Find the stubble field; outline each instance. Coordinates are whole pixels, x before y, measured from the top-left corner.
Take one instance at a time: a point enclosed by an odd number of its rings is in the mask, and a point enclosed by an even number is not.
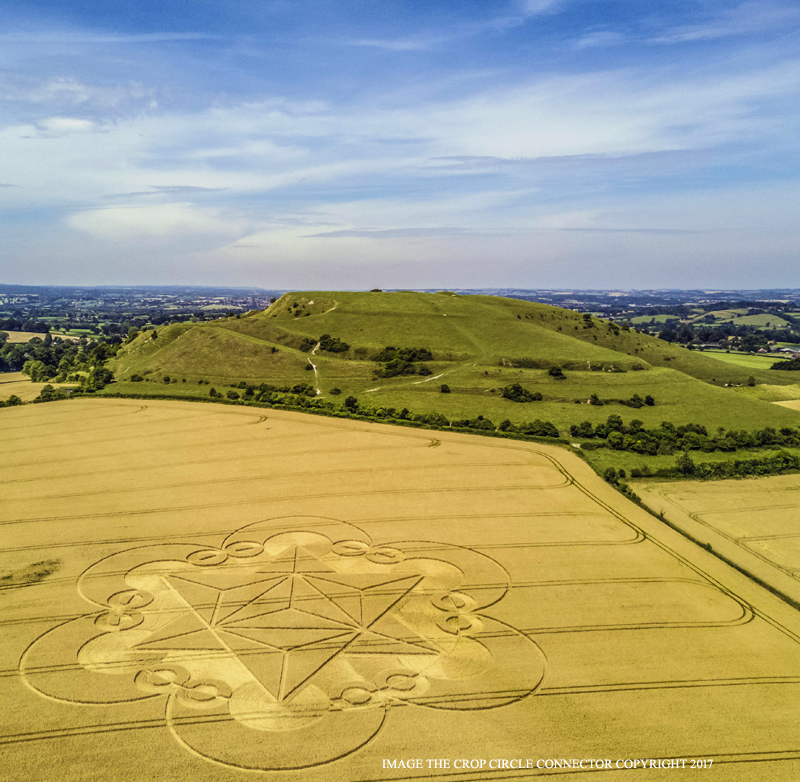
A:
[[[535,765],[552,759],[608,760],[611,768],[591,769],[591,779],[661,779],[684,773],[720,780],[785,780],[800,778],[797,699],[800,694],[800,618],[795,610],[622,498],[573,454],[539,444],[495,441],[280,412],[177,402],[86,399],[1,409],[0,709],[3,770],[13,780],[246,780],[522,779],[558,773]],[[618,759],[685,759],[686,770],[615,770]],[[418,758],[421,769],[385,767]],[[427,760],[448,760],[450,768],[428,769]]]

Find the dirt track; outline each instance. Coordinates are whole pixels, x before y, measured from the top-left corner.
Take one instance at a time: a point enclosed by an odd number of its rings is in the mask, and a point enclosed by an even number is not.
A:
[[[611,769],[592,770],[589,779],[654,779],[787,780],[800,778],[798,696],[800,692],[800,617],[796,611],[621,497],[572,454],[547,446],[209,404],[116,400],[74,400],[1,410],[0,595],[0,703],[3,767],[13,780],[240,780],[525,779],[555,773],[534,767],[546,759],[610,760]],[[616,760],[686,758],[686,770],[614,771]],[[419,770],[385,768],[384,760],[422,759]],[[521,760],[523,769],[491,767],[496,760]],[[710,758],[712,768],[690,771],[691,760]],[[450,768],[428,769],[427,759],[449,759]],[[463,759],[477,761],[478,769],[453,767]]]

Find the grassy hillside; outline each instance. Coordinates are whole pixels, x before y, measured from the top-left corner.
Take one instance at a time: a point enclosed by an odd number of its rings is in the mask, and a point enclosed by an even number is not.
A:
[[[120,351],[113,368],[119,383],[107,390],[163,393],[165,376],[170,378],[170,393],[208,396],[208,383],[221,387],[241,382],[286,386],[301,382],[311,383],[325,399],[335,387],[372,407],[406,407],[414,412],[440,412],[451,418],[485,416],[496,422],[508,419],[515,423],[541,418],[563,429],[585,420],[598,423],[614,413],[655,426],[664,420],[699,423],[711,429],[798,426],[800,414],[725,385],[745,385],[751,374],[759,385],[787,386],[787,393],[796,394],[794,374],[727,363],[712,356],[681,348],[597,318],[541,304],[486,296],[458,296],[453,294],[313,292],[284,295],[266,310],[204,324],[181,324],[143,333]],[[433,358],[425,363],[431,374],[378,377],[375,356],[386,347],[428,349]],[[523,405],[502,397],[502,388],[517,383],[543,398]],[[654,397],[655,405],[632,409],[612,400],[628,400],[634,395]],[[317,342],[326,333],[349,346],[340,352],[325,351]],[[555,378],[548,371],[560,366],[564,378]],[[126,383],[135,374],[151,382]],[[593,393],[603,405],[587,404]],[[441,384],[447,384],[452,393],[441,393]]]

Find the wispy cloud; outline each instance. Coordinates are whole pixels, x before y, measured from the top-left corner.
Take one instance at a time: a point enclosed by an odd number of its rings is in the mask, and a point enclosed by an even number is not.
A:
[[[41,136],[50,138],[97,132],[99,129],[95,122],[86,119],[70,117],[62,117],[49,117],[36,121],[37,128]]]
[[[614,233],[631,234],[676,235],[698,234],[702,232],[698,230],[670,228],[620,228],[598,227],[565,227],[554,230],[565,232],[583,232],[616,234]]]
[[[151,197],[155,196],[160,197],[170,197],[174,196],[188,198],[194,195],[202,195],[214,193],[221,193],[230,189],[226,187],[209,187],[182,185],[172,185],[168,186],[152,186],[147,190],[134,191],[122,193],[115,193],[106,195],[105,197],[111,199],[134,197]]]
[[[52,31],[0,33],[0,44],[26,43],[47,44],[127,44],[214,40],[221,39],[220,35],[197,32],[160,32],[136,34],[117,34],[100,32],[61,30]]]
[[[587,33],[579,38],[574,43],[575,49],[587,49],[605,47],[619,46],[628,40],[628,36],[620,31],[604,30],[598,30]]]
[[[317,233],[304,235],[304,238],[350,238],[355,237],[381,239],[408,238],[438,237],[447,236],[462,236],[473,233],[467,229],[456,227],[437,227],[433,228],[419,227],[409,227],[404,228],[373,230],[365,230],[351,229]]]
[[[673,164],[694,161],[708,160],[710,154],[708,150],[681,149],[683,150],[664,150],[635,154],[585,154],[508,158],[492,156],[446,156],[431,158],[435,161],[441,161],[442,165],[435,167],[445,171],[483,171],[499,169],[521,169],[554,168],[558,169],[596,167],[610,168],[635,164]]]
[[[725,9],[700,23],[678,26],[664,31],[660,34],[651,38],[652,42],[666,44],[710,40],[733,36],[751,35],[781,28],[788,24],[800,22],[800,8],[796,3],[788,4],[758,0],[750,0],[732,8]]]
[[[488,33],[498,33],[521,26],[534,17],[560,13],[572,0],[515,0],[506,13],[467,23],[463,23],[449,27],[446,31],[436,30],[425,30],[412,35],[396,38],[358,38],[347,40],[345,44],[351,46],[377,48],[390,51],[405,52],[422,51],[439,48],[450,43]]]

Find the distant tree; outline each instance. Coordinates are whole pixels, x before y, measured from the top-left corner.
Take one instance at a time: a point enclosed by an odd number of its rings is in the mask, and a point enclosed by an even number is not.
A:
[[[337,387],[334,388],[329,391],[330,396],[331,395],[339,395],[343,392]]]
[[[229,390],[226,395],[228,399],[235,401],[236,400],[240,399],[240,395],[236,392],[231,390]]]
[[[355,411],[358,407],[358,401],[356,397],[352,396],[348,396],[345,400],[344,407],[350,410]]]
[[[130,381],[133,382],[141,382],[143,381],[143,377],[139,374],[135,374],[130,377]]]
[[[770,368],[775,370],[794,371],[800,370],[800,358],[794,358],[789,360],[779,361],[773,364],[772,364]]]
[[[67,393],[61,389],[55,389],[52,385],[48,384],[42,388],[38,397],[32,401],[38,403],[52,401],[67,398]]]
[[[548,375],[558,380],[565,379],[565,376],[561,368],[557,366],[552,366],[548,371]]]
[[[646,395],[644,401],[645,405],[650,406],[654,406],[655,402],[654,398],[650,395]]]
[[[451,390],[448,384],[441,384],[440,389],[441,393],[451,393]]]
[[[593,393],[590,397],[589,404],[596,406],[601,406],[604,404],[597,394]]]
[[[676,470],[683,475],[690,476],[694,474],[696,470],[696,465],[688,454],[689,453],[684,452],[677,457],[676,462]]]
[[[9,337],[8,333],[4,331],[0,331],[0,346],[1,346],[6,343],[6,342],[9,338]]]
[[[570,428],[570,434],[575,437],[592,438],[595,436],[594,429],[590,421],[585,421],[577,425],[572,425]]]

